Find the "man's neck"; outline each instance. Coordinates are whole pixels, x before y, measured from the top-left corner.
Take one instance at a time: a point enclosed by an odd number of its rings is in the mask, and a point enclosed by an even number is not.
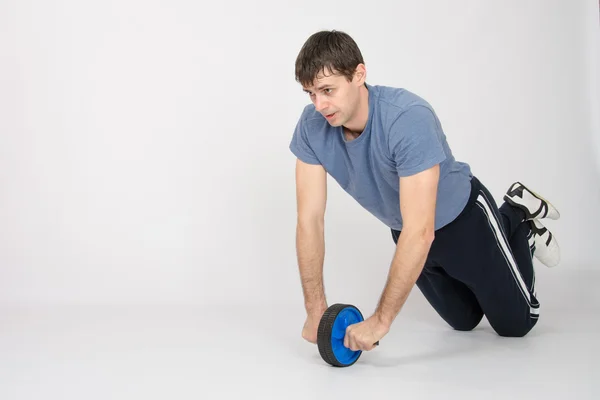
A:
[[[367,87],[364,85],[360,88],[358,108],[357,112],[355,116],[348,124],[344,126],[344,130],[347,136],[354,138],[358,137],[364,130],[368,121],[369,113],[369,92]]]

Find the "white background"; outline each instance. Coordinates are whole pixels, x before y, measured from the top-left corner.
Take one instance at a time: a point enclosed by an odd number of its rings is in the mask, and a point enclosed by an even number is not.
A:
[[[294,126],[308,98],[294,80],[294,58],[309,35],[320,29],[346,30],[357,41],[367,62],[368,83],[404,87],[427,99],[436,109],[457,159],[468,162],[499,201],[511,182],[520,180],[551,200],[562,212],[562,220],[547,223],[561,243],[563,263],[555,270],[536,268],[541,275],[572,274],[597,267],[600,183],[598,3],[592,0],[412,1],[279,2],[274,0],[223,2],[114,0],[93,2],[4,0],[0,4],[0,303],[5,304],[289,304],[301,308],[302,300],[295,255],[295,210],[294,157],[287,149]],[[390,232],[330,181],[326,225],[326,288],[330,303],[342,301],[373,306],[381,292],[394,248]],[[539,283],[538,292],[552,298]]]

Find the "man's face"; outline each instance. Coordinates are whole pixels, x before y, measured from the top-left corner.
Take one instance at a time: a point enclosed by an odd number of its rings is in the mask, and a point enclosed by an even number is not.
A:
[[[327,73],[327,75],[320,73],[311,87],[304,87],[304,91],[308,93],[317,111],[323,115],[332,126],[341,126],[347,123],[354,115],[359,95],[359,85],[357,85],[356,80],[349,82],[345,76],[336,74]]]

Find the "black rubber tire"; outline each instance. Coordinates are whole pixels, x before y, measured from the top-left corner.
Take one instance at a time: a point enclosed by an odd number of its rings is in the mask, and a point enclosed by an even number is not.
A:
[[[351,364],[343,364],[338,361],[335,356],[332,349],[331,340],[330,340],[334,323],[339,313],[344,309],[348,307],[351,307],[357,311],[362,317],[362,313],[354,306],[350,305],[337,303],[329,307],[324,313],[319,323],[317,341],[319,352],[324,361],[333,366],[338,367],[347,367],[352,365],[360,358],[361,352],[359,355]]]

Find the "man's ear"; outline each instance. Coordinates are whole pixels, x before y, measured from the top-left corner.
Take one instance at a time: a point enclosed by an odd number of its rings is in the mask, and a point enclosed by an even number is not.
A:
[[[359,86],[363,85],[366,80],[366,69],[365,65],[361,63],[357,66],[355,70],[353,79],[355,83]]]

